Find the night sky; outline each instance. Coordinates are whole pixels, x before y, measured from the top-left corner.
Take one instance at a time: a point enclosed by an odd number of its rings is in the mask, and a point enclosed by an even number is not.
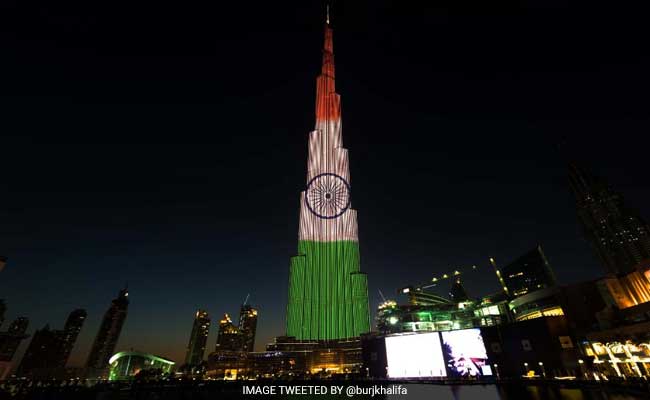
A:
[[[133,348],[183,361],[195,309],[207,308],[214,322],[207,349],[214,350],[217,320],[224,311],[235,315],[247,294],[260,311],[257,348],[283,333],[289,260],[297,245],[299,194],[305,183],[308,132],[314,125],[315,81],[320,64],[324,7],[322,1],[280,2],[212,2],[209,6],[179,2],[64,2],[13,0],[0,5],[0,253],[11,260],[0,276],[0,295],[9,305],[8,321],[21,314],[30,318],[29,334],[47,324],[60,329],[68,313],[79,306],[89,314],[70,364],[82,365],[110,299],[128,282],[131,305],[117,350]],[[371,310],[380,302],[379,289],[393,299],[399,286],[422,282],[460,266],[477,265],[480,271],[464,279],[470,295],[482,296],[498,289],[486,259],[493,256],[501,265],[541,243],[561,283],[598,277],[603,271],[581,234],[567,180],[565,160],[578,159],[624,194],[628,204],[650,219],[650,187],[648,180],[650,64],[648,6],[594,1],[435,1],[425,8],[418,2],[335,1],[332,11],[338,92],[342,95],[344,144],[350,150],[353,205],[358,210],[362,270],[369,274]]]

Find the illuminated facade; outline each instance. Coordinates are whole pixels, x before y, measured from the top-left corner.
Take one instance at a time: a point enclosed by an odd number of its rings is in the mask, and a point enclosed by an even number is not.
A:
[[[586,356],[591,359],[592,368],[588,371],[583,369],[583,374],[586,374],[585,378],[604,379],[608,377],[650,377],[650,341],[622,340],[613,340],[609,342],[604,342],[596,341],[583,343],[583,350]]]
[[[317,81],[316,118],[315,130],[309,134],[309,150],[306,186],[300,197],[300,219],[298,253],[291,259],[289,275],[289,291],[287,311],[287,334],[300,340],[323,341],[357,337],[370,329],[366,275],[360,271],[356,211],[350,207],[350,178],[348,153],[342,142],[340,97],[335,91],[335,77],[332,31],[328,21],[325,28],[322,69]]]
[[[583,226],[586,237],[589,241],[608,274],[625,274],[633,271],[636,265],[645,260],[650,260],[650,228],[643,219],[624,205],[623,198],[620,194],[610,189],[606,182],[593,176],[574,164],[570,164],[569,169],[570,183],[576,199],[578,216]]]
[[[229,314],[225,313],[223,317],[219,322],[219,327],[217,336],[217,340],[215,348],[215,352],[238,352],[243,350],[244,337],[238,327],[233,324]]]
[[[127,351],[117,353],[110,358],[108,362],[110,366],[109,380],[131,380],[139,374],[143,375],[148,374],[155,377],[172,372],[175,364],[172,360],[150,354],[134,351]]]
[[[650,265],[646,265],[628,274],[617,276],[608,276],[599,281],[599,285],[605,289],[602,291],[610,304],[614,304],[620,309],[625,309],[650,302]]]
[[[552,270],[542,250],[541,244],[501,269],[497,275],[499,279],[507,289],[508,293],[514,298],[542,289],[556,286],[556,280]]]
[[[249,305],[245,304],[240,307],[239,324],[239,329],[243,337],[243,350],[247,352],[252,352],[254,349],[258,314],[258,310]]]

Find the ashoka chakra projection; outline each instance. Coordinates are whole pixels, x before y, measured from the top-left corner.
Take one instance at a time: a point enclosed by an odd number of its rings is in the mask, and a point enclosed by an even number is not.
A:
[[[307,206],[312,213],[321,218],[330,219],[338,217],[346,211],[350,204],[350,186],[347,181],[340,176],[333,173],[323,173],[314,177],[307,185],[305,200]]]

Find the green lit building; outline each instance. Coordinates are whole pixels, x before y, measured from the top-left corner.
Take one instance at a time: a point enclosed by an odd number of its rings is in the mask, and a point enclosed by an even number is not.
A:
[[[370,330],[367,278],[360,270],[358,234],[356,210],[352,209],[350,197],[350,177],[348,151],[343,146],[342,142],[340,97],[335,90],[332,30],[328,22],[325,27],[325,40],[321,73],[317,80],[316,119],[315,130],[310,133],[308,143],[309,152],[306,185],[300,196],[300,219],[298,253],[290,262],[287,316],[287,336],[295,337],[298,341],[329,341],[354,338]]]
[[[152,376],[158,376],[172,372],[175,364],[175,362],[168,359],[150,354],[134,351],[126,351],[117,353],[110,358],[109,363],[110,367],[109,380],[130,380],[142,373],[148,373]]]

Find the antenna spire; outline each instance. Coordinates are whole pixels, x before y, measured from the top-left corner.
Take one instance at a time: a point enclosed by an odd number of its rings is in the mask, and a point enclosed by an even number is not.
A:
[[[330,15],[329,8],[330,10],[329,2],[326,6],[326,24],[329,25],[330,23]]]

